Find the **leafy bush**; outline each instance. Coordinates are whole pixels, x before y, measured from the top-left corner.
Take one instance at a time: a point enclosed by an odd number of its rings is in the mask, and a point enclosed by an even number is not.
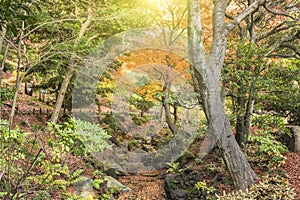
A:
[[[280,116],[269,114],[262,114],[264,115],[259,115],[254,117],[252,120],[252,124],[262,130],[266,131],[270,131],[271,132],[275,130],[273,129],[277,129],[277,130],[282,132],[289,133],[289,130],[286,126],[284,118]]]
[[[108,134],[97,125],[89,122],[77,120],[70,119],[62,125],[49,122],[48,124],[50,128],[50,130],[54,133],[54,137],[48,140],[49,145],[55,149],[58,154],[71,152],[76,155],[81,154],[88,155],[94,152],[101,152],[106,148],[110,147],[107,141],[110,137]]]
[[[196,183],[194,187],[195,190],[198,191],[201,196],[204,196],[208,198],[209,200],[210,198],[211,197],[207,197],[211,194],[215,192],[213,191],[217,190],[213,187],[208,187],[206,182],[204,181],[200,181]]]
[[[62,160],[62,155],[56,159],[52,159],[50,155],[54,155],[55,151],[48,146],[40,144],[36,136],[31,133],[26,133],[17,128],[13,130],[9,130],[9,123],[6,121],[0,121],[0,139],[1,143],[0,148],[1,153],[0,158],[0,199],[6,199],[10,200],[15,199],[49,199],[55,192],[60,191],[63,193],[67,193],[67,187],[80,180],[81,169],[72,171],[62,162],[56,162]]]
[[[150,121],[150,117],[146,115],[142,115],[144,116],[142,117],[133,113],[129,114],[132,116],[132,119],[134,123],[135,124],[139,126],[141,126],[141,125],[146,123]]]
[[[48,139],[48,145],[39,139],[40,134],[26,133],[17,128],[13,130],[9,130],[8,121],[0,121],[0,199],[5,199],[9,200],[16,199],[52,199],[53,196],[59,194],[64,199],[76,199],[73,194],[69,194],[67,189],[73,184],[78,182],[84,178],[80,175],[83,173],[83,169],[70,169],[66,161],[70,153],[78,153],[87,155],[95,151],[100,151],[110,146],[106,141],[109,137],[101,128],[93,124],[87,122],[77,121],[71,120],[62,125],[54,124],[49,124],[50,135]],[[47,138],[49,136],[42,136]]]
[[[89,122],[78,120],[74,122],[76,123],[75,134],[78,134],[80,139],[83,144],[85,148],[86,153],[99,152],[100,152],[107,148],[111,148],[108,142],[108,140],[111,136],[109,135],[102,129],[97,125]]]
[[[168,167],[167,173],[168,171],[168,173],[172,173],[174,174],[182,172],[184,169],[182,169],[179,162],[168,162],[170,163],[166,163]]]
[[[12,89],[11,89],[7,86],[5,87],[0,87],[0,92],[1,96],[0,101],[0,106],[2,106],[5,101],[13,99],[15,90],[14,88]]]
[[[246,200],[244,199],[253,200],[268,200],[272,199],[275,200],[279,199],[284,200],[295,199],[295,195],[296,195],[294,191],[284,179],[281,179],[277,177],[264,177],[265,180],[257,184],[253,185],[253,187],[249,190],[244,191],[246,192],[240,191],[226,194],[225,191],[222,196],[220,196],[216,195],[217,199],[224,200]]]
[[[285,158],[282,154],[283,152],[287,152],[287,147],[280,142],[276,140],[275,136],[273,135],[269,132],[258,132],[258,135],[252,136],[249,137],[248,156],[248,160],[253,163],[255,163],[261,166],[265,166],[269,168],[271,168],[283,162]]]

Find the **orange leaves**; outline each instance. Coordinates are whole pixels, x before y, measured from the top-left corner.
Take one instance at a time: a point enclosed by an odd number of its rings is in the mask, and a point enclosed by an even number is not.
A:
[[[161,50],[157,49],[142,49],[144,50],[133,51],[125,55],[119,56],[118,61],[122,63],[122,66],[119,72],[120,73],[124,73],[124,71],[133,69],[140,66],[148,64],[160,64],[174,69],[184,76],[186,78],[190,80],[191,76],[188,72],[189,68],[189,64],[187,60],[175,54]]]

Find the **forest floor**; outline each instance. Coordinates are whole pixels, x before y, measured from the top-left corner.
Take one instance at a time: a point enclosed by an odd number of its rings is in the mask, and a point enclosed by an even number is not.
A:
[[[144,174],[131,175],[118,177],[119,181],[133,190],[121,193],[115,198],[122,200],[138,199],[142,200],[162,200],[167,199],[164,190],[164,176],[166,172],[166,169],[162,169]],[[14,121],[14,126],[19,126],[22,130],[29,131],[33,131],[38,126],[43,126],[49,118],[49,110],[51,107],[37,100],[33,97],[20,94],[17,106],[18,107]],[[228,184],[220,183],[215,187],[220,191],[224,191],[229,192],[233,190],[233,187],[228,174],[223,165],[217,157],[215,153],[211,153],[206,157],[204,162],[196,164],[195,159],[188,159],[182,162],[186,165],[191,165],[200,170],[206,168],[205,174],[203,174],[203,180],[209,183],[216,175],[215,170],[222,173],[224,177],[228,179]],[[286,161],[280,168],[288,175],[288,180],[290,184],[295,190],[297,194],[296,199],[300,199],[300,153],[290,152],[284,154]],[[1,107],[1,119],[8,119],[10,111],[10,107],[6,105]],[[196,155],[202,141],[198,140],[192,145],[189,150]],[[257,166],[253,166],[256,173],[260,176],[266,173]],[[207,170],[208,164],[213,167]]]
[[[122,192],[116,199],[123,200],[132,200],[136,199],[147,200],[163,200],[167,199],[164,190],[164,180],[156,177],[152,177],[141,175],[133,175],[129,176],[120,177],[118,180],[125,185],[131,188],[133,191]],[[284,154],[286,158],[285,164],[281,167],[282,171],[288,175],[288,181],[292,187],[295,191],[297,195],[295,199],[300,200],[300,152],[289,152]],[[225,184],[218,184],[219,190],[229,192],[233,190],[232,184],[229,185]],[[265,175],[266,172],[261,171],[257,166],[253,168],[259,177]],[[207,182],[212,179],[206,179]],[[227,179],[229,176],[227,173]],[[197,166],[200,168],[202,166]]]

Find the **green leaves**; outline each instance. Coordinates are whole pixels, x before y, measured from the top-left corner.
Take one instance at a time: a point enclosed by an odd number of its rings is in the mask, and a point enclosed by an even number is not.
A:
[[[0,99],[0,106],[2,106],[5,101],[13,99],[14,93],[15,92],[14,88],[10,89],[7,85],[6,87],[0,87],[1,98]]]
[[[280,164],[284,162],[285,158],[282,154],[283,152],[287,152],[287,147],[282,144],[281,142],[277,141],[275,137],[272,133],[268,132],[257,132],[258,135],[252,136],[249,137],[248,158],[250,162],[258,164],[259,166],[263,166],[267,167],[271,169]]]
[[[29,0],[1,0],[0,3],[0,29],[5,28],[14,35],[17,35],[18,31],[18,29],[20,26],[20,21],[24,21],[28,23],[28,22],[33,20],[33,10],[35,9],[39,10],[39,6],[38,5],[35,1]]]
[[[256,98],[259,102],[258,106],[263,108],[266,110],[271,110],[276,112],[282,116],[289,118],[289,123],[300,124],[300,89],[299,85],[300,81],[300,65],[299,61],[295,60],[283,60],[282,62],[273,64],[273,66],[266,71],[259,81],[258,87],[260,91],[256,96]]]
[[[76,120],[71,119],[62,125],[53,123],[48,123],[50,130],[54,133],[54,137],[48,140],[49,145],[53,148],[56,155],[56,159],[60,160],[61,155],[71,152],[77,155],[89,155],[95,152],[101,152],[105,149],[110,147],[108,140],[110,136],[96,124],[91,123],[86,121]]]
[[[256,184],[250,189],[248,189],[244,192],[240,190],[240,191],[230,193],[226,194],[224,191],[222,196],[217,195],[217,199],[220,200],[233,200],[231,199],[240,200],[245,200],[243,199],[254,200],[258,199],[262,200],[277,199],[288,200],[295,199],[296,194],[294,190],[290,186],[287,181],[279,177],[268,177],[266,176],[261,178],[261,182]]]

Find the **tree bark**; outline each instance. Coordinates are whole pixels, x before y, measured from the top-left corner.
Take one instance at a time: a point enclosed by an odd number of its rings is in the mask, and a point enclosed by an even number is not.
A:
[[[6,28],[4,27],[2,27],[2,29],[0,33],[0,52],[2,52],[2,48],[4,40],[6,33]]]
[[[9,130],[13,129],[12,128],[14,116],[15,114],[15,110],[17,102],[18,93],[20,88],[21,82],[22,80],[20,75],[21,71],[22,59],[22,52],[21,52],[23,36],[24,32],[24,26],[25,22],[23,20],[22,23],[22,27],[20,35],[18,39],[19,41],[18,40],[17,58],[18,58],[17,69],[16,83],[14,96],[12,104],[12,106],[9,118]]]
[[[195,79],[200,87],[199,88],[203,107],[209,124],[208,133],[211,136],[212,144],[216,142],[221,151],[223,159],[229,171],[234,184],[235,188],[244,190],[252,185],[256,176],[254,172],[251,168],[235,139],[234,138],[229,120],[225,112],[220,95],[219,86],[220,77],[225,55],[228,31],[235,25],[226,26],[225,21],[225,11],[228,5],[229,1],[225,0],[214,1],[214,12],[213,19],[214,37],[212,46],[209,58],[207,58],[202,39],[202,31],[200,9],[200,2],[197,0],[190,0],[188,5],[189,9],[189,51],[191,64],[196,74]],[[237,21],[241,19],[243,15],[239,15]]]
[[[255,68],[255,73],[252,78],[251,83],[243,83],[246,81],[237,81],[238,86],[239,86],[238,90],[237,99],[237,114],[236,131],[236,135],[235,137],[240,147],[244,147],[245,153],[246,153],[247,144],[248,140],[250,125],[250,121],[251,115],[253,111],[253,101],[254,103],[253,97],[255,88],[256,78],[259,74],[259,70],[257,66]],[[249,39],[251,44],[256,44],[256,34],[254,26],[255,26],[254,18],[254,14],[251,12],[246,21],[248,25],[244,28],[240,27],[240,44],[245,44],[247,37],[249,32]],[[243,68],[238,65],[236,70],[241,70],[250,71],[250,66]],[[240,54],[240,50],[238,48],[237,59],[242,59]],[[248,0],[248,7],[253,3],[253,0]],[[246,97],[248,92],[248,98]]]
[[[73,77],[75,70],[75,68],[71,66],[72,67],[68,68],[64,78],[63,82],[59,91],[58,97],[57,97],[53,113],[52,114],[50,121],[56,123],[59,118],[60,111],[64,100],[65,94],[66,92],[72,77]]]
[[[162,103],[165,113],[166,121],[170,130],[171,130],[173,134],[176,134],[177,132],[176,120],[177,120],[175,115],[176,113],[176,109],[174,106],[174,122],[172,119],[171,113],[170,104],[171,103],[167,102],[167,97],[166,99],[167,94],[170,90],[171,86],[171,81],[168,74],[166,76],[166,82],[164,86],[163,87]]]
[[[70,65],[66,73],[61,87],[59,91],[58,95],[54,108],[50,121],[56,123],[59,118],[59,116],[67,90],[70,82],[76,70],[76,66],[74,63],[74,59],[71,58]],[[88,15],[86,20],[81,26],[81,28],[78,36],[75,42],[75,46],[78,44],[79,40],[83,37],[86,32],[92,21],[92,12],[91,5],[89,5],[88,10]]]

